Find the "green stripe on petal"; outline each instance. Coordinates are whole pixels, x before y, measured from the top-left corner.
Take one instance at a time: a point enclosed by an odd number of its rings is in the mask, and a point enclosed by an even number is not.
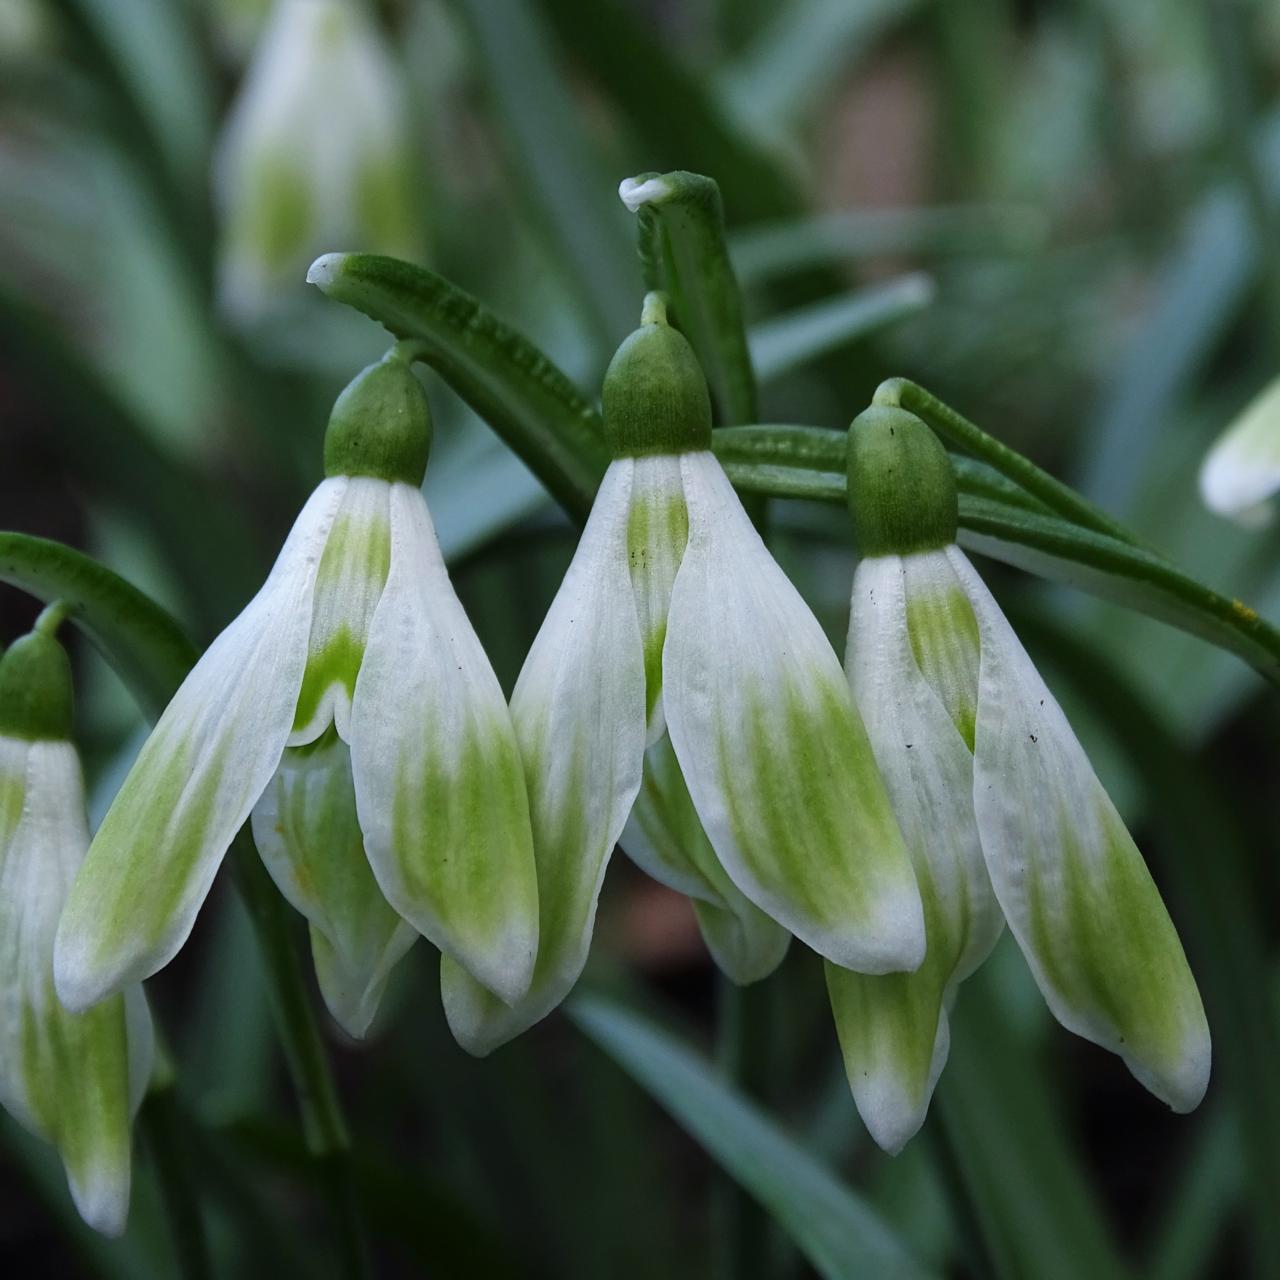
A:
[[[949,1046],[947,1011],[958,983],[986,958],[999,936],[1003,923],[985,867],[973,811],[973,762],[962,728],[944,694],[969,682],[949,655],[939,663],[920,662],[921,645],[912,628],[912,589],[950,577],[946,592],[959,589],[942,552],[929,552],[907,557],[887,556],[863,560],[854,577],[846,669],[913,864],[924,911],[927,950],[923,964],[914,973],[865,976],[827,964],[827,983],[851,1089],[868,1130],[882,1147],[896,1154],[922,1125]],[[956,643],[947,636],[943,613],[931,607],[926,653],[943,654]],[[963,612],[952,610],[962,655],[967,637]],[[976,690],[978,654],[974,648],[972,682]],[[929,593],[930,605],[946,596]]]
[[[77,1209],[88,1224],[107,1235],[119,1235],[124,1229],[130,1190],[131,1067],[137,1080],[149,1074],[149,1036],[130,1046],[124,996],[116,995],[82,1014],[68,1012],[56,997],[53,980],[54,937],[65,896],[89,842],[79,762],[70,743],[0,741],[0,777],[22,779],[22,816],[0,843],[0,1101],[20,1122],[58,1148]]]
[[[1142,858],[1062,712],[980,578],[958,548],[947,552],[971,599],[980,625],[982,650],[975,758],[975,809],[989,873],[1002,908],[1053,1013],[1065,1027],[1120,1055],[1138,1080],[1177,1111],[1193,1110],[1207,1087],[1212,1051],[1202,1003],[1175,929]]]
[[[739,892],[719,862],[695,810],[668,735],[646,750],[643,783],[621,839],[621,847],[635,863],[661,882],[691,898],[703,937],[717,965],[737,984],[746,985],[769,975],[782,960],[790,943],[790,935]]]
[[[342,500],[328,537],[316,576],[307,661],[295,710],[290,745],[301,745],[314,740],[333,722],[343,740],[349,740],[350,706],[366,647],[369,628],[389,573],[391,554],[389,505],[392,485],[381,479],[363,476],[343,478]]]
[[[538,882],[540,945],[530,991],[512,1007],[506,1007],[445,956],[440,970],[444,1005],[454,1037],[470,1052],[484,1055],[546,1016],[570,991],[586,963],[599,893],[608,860],[640,788],[645,739],[645,679],[640,628],[629,572],[628,525],[633,459],[614,462],[606,474],[572,564],[531,649],[512,697],[512,713],[527,781]]]
[[[925,954],[920,899],[903,841],[842,670],[817,621],[765,548],[715,458],[704,452],[681,458],[690,523],[690,541],[674,587],[664,665],[666,710],[671,739],[699,816],[721,863],[739,889],[768,915],[829,959],[864,972],[885,972],[915,968]]]
[[[286,750],[282,762],[252,813],[253,832],[259,854],[283,896],[309,920],[313,957],[321,993],[332,1016],[352,1037],[364,1038],[374,1017],[392,968],[419,936],[386,902],[369,865],[357,817],[349,751],[332,727],[315,744]]]
[[[59,995],[69,1008],[80,1009],[163,968],[186,940],[225,851],[273,775],[288,737],[306,658],[315,571],[346,482],[327,481],[320,485],[299,517],[265,585],[236,620],[209,647],[166,708],[107,813],[74,884],[58,930],[55,970]]]
[[[499,683],[451,585],[424,500],[418,489],[398,482],[391,486],[391,567],[373,622],[351,709],[351,756],[358,814],[372,871],[388,901],[408,922],[503,1000],[516,1000],[529,986],[538,940],[538,892],[523,773],[511,719]]]

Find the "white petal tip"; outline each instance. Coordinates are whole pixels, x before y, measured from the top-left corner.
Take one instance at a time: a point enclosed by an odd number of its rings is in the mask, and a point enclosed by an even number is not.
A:
[[[54,987],[60,1003],[71,1013],[83,1013],[125,985],[113,983],[110,977],[84,962],[83,956],[63,945],[56,945],[54,961]]]
[[[306,282],[325,290],[341,274],[343,262],[348,255],[344,253],[333,252],[319,256],[307,270]]]
[[[670,193],[670,186],[665,180],[655,177],[643,181],[633,178],[624,179],[620,184],[618,190],[619,197],[630,212],[635,213],[643,205],[666,198]]]
[[[871,1137],[881,1149],[891,1156],[897,1156],[920,1130],[927,1116],[931,1093],[931,1089],[923,1099],[914,1101],[908,1097],[896,1078],[873,1076],[859,1078],[854,1094],[858,1111]]]
[[[1203,503],[1213,513],[1250,529],[1264,528],[1272,522],[1275,514],[1270,498],[1280,485],[1280,474],[1275,466],[1261,464],[1232,446],[1232,441],[1226,440],[1209,452],[1200,471],[1199,488]]]
[[[1142,1068],[1131,1061],[1128,1066],[1140,1083],[1178,1114],[1187,1114],[1197,1109],[1207,1092],[1211,1068],[1211,1051],[1206,1037],[1204,1044],[1187,1053],[1181,1061],[1161,1070],[1158,1074]]]
[[[78,1181],[69,1177],[68,1184],[72,1200],[82,1220],[92,1229],[107,1238],[116,1239],[123,1235],[127,1225],[129,1193],[129,1174],[126,1168],[122,1178],[103,1175]]]

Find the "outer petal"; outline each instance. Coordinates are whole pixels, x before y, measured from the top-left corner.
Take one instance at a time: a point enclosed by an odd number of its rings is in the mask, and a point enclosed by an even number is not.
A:
[[[383,894],[400,915],[506,1002],[518,998],[529,986],[538,940],[538,893],[523,773],[511,720],[499,683],[452,588],[422,494],[414,487],[396,483],[391,494],[391,565],[385,591],[371,624],[366,655],[357,683],[352,715],[352,764],[358,813],[370,864]]]
[[[540,945],[531,989],[513,1008],[506,1008],[445,957],[442,963],[442,988],[446,1012],[456,1039],[471,1052],[483,1055],[544,1017],[565,997],[579,976],[587,958],[598,896],[608,860],[640,787],[646,729],[645,679],[641,633],[628,570],[628,519],[633,463],[615,461],[606,475],[571,566],[526,661],[513,696],[512,711],[527,780],[539,885]]]
[[[1138,1080],[1177,1111],[1193,1110],[1207,1087],[1211,1055],[1210,1038],[1199,994],[1174,928],[1142,858],[1064,716],[988,591],[961,551],[953,547],[947,552],[975,608],[982,646],[975,756],[975,808],[988,869],[1000,904],[1054,1015],[1069,1029],[1119,1054]]]
[[[784,958],[791,936],[740,893],[720,864],[698,818],[667,734],[646,751],[643,783],[620,844],[631,859],[661,882],[691,897],[706,944],[719,967],[734,981],[742,986],[768,976]]]
[[[53,982],[53,939],[65,895],[89,842],[79,762],[69,742],[22,742],[5,738],[0,739],[0,1101],[24,1126],[58,1146],[73,1198],[84,1221],[104,1234],[119,1235],[124,1229],[130,1194],[130,1060],[124,996],[117,995],[82,1014],[69,1013],[57,1000]]]
[[[840,665],[814,616],[766,550],[719,465],[710,453],[690,453],[681,458],[691,527],[688,547],[674,587],[664,665],[666,710],[671,739],[695,805],[721,863],[740,890],[765,912],[820,953],[845,967],[880,973],[917,967],[924,955],[924,930],[919,893],[882,781]]]
[[[1215,443],[1205,458],[1200,475],[1200,488],[1205,504],[1213,511],[1251,526],[1266,525],[1274,515],[1267,502],[1280,488],[1280,379],[1276,379],[1252,402]]]
[[[79,1010],[164,966],[186,941],[225,850],[273,774],[289,734],[305,661],[315,574],[346,481],[324,481],[302,511],[266,583],[242,613],[210,646],[163,713],[107,814],[72,889],[58,931],[55,966],[58,993],[67,1007]]]
[[[388,905],[370,869],[357,816],[349,749],[332,731],[310,747],[286,750],[280,766],[252,813],[253,832],[260,855],[284,897],[308,919],[318,981],[326,1004],[336,1021],[352,1036],[362,1039],[372,1022],[391,970],[419,935]]]
[[[949,1047],[948,1008],[958,984],[990,953],[1003,924],[983,861],[973,809],[973,759],[961,730],[972,729],[978,658],[974,615],[943,553],[863,560],[855,573],[846,669],[911,857],[923,901],[928,949],[923,964],[914,973],[867,976],[827,964],[827,981],[850,1085],[861,1114],[875,1141],[894,1154],[922,1125]]]

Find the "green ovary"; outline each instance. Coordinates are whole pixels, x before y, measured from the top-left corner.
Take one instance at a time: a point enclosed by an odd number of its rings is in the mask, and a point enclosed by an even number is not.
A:
[[[921,672],[940,698],[970,751],[974,750],[980,653],[979,627],[972,606],[962,590],[956,587],[940,592],[908,593],[906,609],[908,634],[915,659]]]

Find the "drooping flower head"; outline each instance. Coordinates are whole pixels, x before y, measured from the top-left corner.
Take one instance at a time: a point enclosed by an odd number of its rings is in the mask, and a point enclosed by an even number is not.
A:
[[[414,196],[406,98],[399,70],[366,5],[355,0],[276,0],[220,142],[215,177],[225,222],[219,283],[222,303],[234,318],[248,322],[273,312],[295,287],[316,255],[343,242],[410,259],[420,256],[422,239]]]
[[[131,1123],[150,1077],[153,1040],[150,1018],[140,987],[134,986],[82,1014],[67,1011],[54,993],[54,934],[68,890],[89,845],[81,767],[73,742],[71,673],[66,655],[53,635],[38,627],[0,658],[0,1102],[24,1127],[58,1147],[76,1207],[86,1223],[108,1236],[123,1233],[128,1210],[131,1178]]]
[[[499,684],[450,583],[421,490],[432,429],[425,395],[399,348],[358,376],[336,402],[325,439],[326,477],[304,507],[263,589],[202,657],[165,711],[112,805],[72,891],[58,934],[57,989],[70,1007],[81,1008],[165,965],[185,942],[225,850],[250,813],[265,863],[285,896],[308,917],[321,987],[333,1015],[354,1035],[364,1034],[389,970],[418,932],[429,938],[501,1001],[515,1000],[528,987],[537,941],[537,895],[524,782],[509,714]]]
[[[528,656],[513,696],[512,710],[528,782],[541,908],[541,950],[529,995],[505,1010],[445,961],[445,1007],[460,1043],[484,1053],[542,1017],[566,995],[584,966],[605,866],[649,773],[648,793],[629,852],[656,876],[694,896],[713,948],[743,980],[760,976],[781,958],[787,931],[844,966],[877,973],[912,968],[924,953],[920,902],[902,840],[840,666],[816,619],[772,559],[712,452],[708,386],[686,339],[668,324],[660,296],[649,295],[640,328],[621,345],[605,377],[604,424],[614,453],[571,566]]]
[[[912,857],[923,901],[928,945],[925,961],[915,973],[871,977],[828,963],[828,985],[853,1095],[873,1137],[888,1150],[897,1152],[921,1125],[948,1051],[948,1012],[958,984],[988,955],[1006,920],[1053,1014],[1068,1029],[1120,1055],[1138,1080],[1177,1111],[1194,1109],[1206,1089],[1211,1048],[1201,1001],[1172,923],[1139,852],[1066,720],[992,596],[958,546],[955,483],[947,453],[923,421],[898,408],[874,407],[855,419],[849,437],[849,498],[862,559],[855,573],[846,668]]]
[[[1213,511],[1248,526],[1257,527],[1267,525],[1274,515],[1270,501],[1280,488],[1280,381],[1280,377],[1267,386],[1226,429],[1206,455],[1200,474],[1200,489],[1205,504]]]

